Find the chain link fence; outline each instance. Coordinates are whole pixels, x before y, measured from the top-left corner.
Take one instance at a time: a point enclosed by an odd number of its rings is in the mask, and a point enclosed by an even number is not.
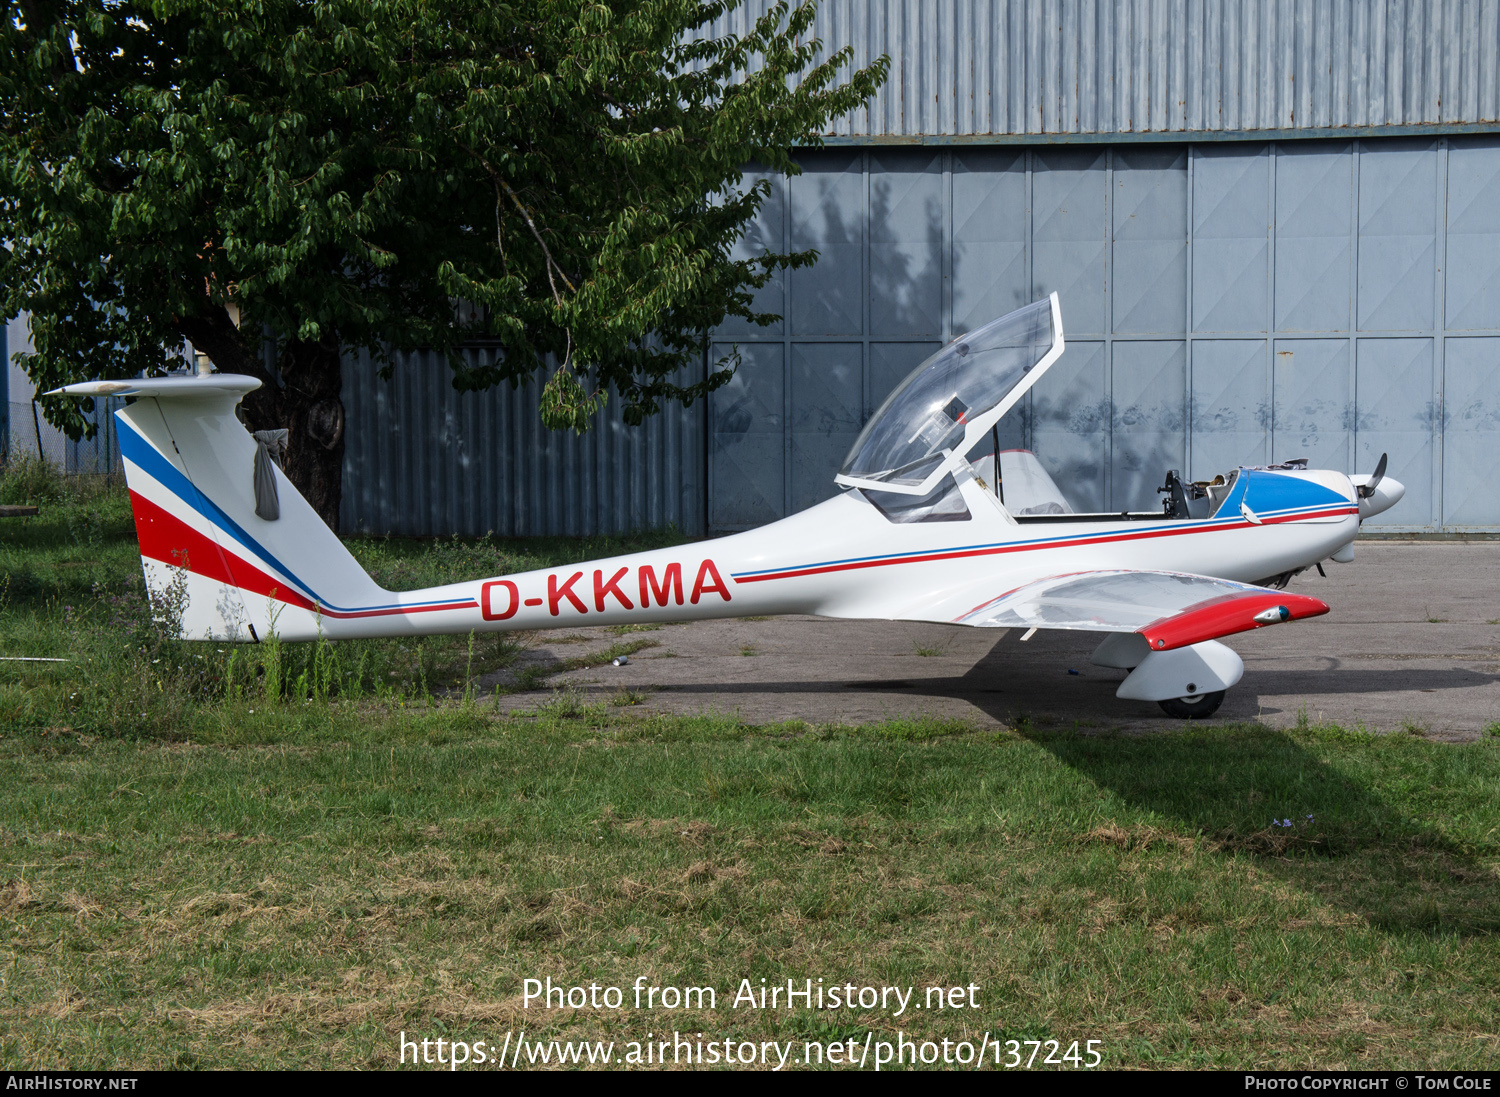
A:
[[[121,471],[119,448],[113,412],[124,403],[117,398],[95,400],[95,410],[89,417],[100,426],[93,438],[86,438],[75,442],[45,420],[40,407],[31,401],[8,401],[5,438],[1,439],[6,457],[39,454],[56,467],[68,473],[95,474],[115,474]]]

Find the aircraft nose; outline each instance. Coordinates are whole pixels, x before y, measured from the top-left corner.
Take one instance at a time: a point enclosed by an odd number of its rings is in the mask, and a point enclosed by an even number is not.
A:
[[[1379,481],[1372,496],[1358,499],[1359,513],[1361,521],[1390,509],[1402,499],[1406,489],[1402,483],[1387,475]]]

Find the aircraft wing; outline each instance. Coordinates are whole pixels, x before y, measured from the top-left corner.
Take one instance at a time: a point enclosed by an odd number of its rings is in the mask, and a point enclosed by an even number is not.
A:
[[[954,619],[954,623],[980,627],[1059,629],[1142,634],[1152,650],[1170,650],[1290,620],[1327,614],[1329,606],[1317,598],[1192,574],[1141,570],[1098,570],[1052,576],[1026,584],[993,597]]]

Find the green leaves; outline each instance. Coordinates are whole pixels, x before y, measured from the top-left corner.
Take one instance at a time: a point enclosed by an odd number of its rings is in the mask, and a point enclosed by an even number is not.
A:
[[[567,364],[556,371],[543,387],[539,402],[539,414],[544,425],[553,430],[573,429],[579,435],[589,430],[591,417],[605,404],[605,394],[601,392],[588,393]]]
[[[463,389],[548,375],[543,402],[549,424],[582,430],[607,391],[618,393],[634,421],[667,399],[692,401],[729,376],[722,367],[701,375],[706,333],[732,315],[763,324],[752,297],[780,268],[812,261],[812,254],[741,256],[734,251],[769,190],[740,180],[748,162],[795,173],[794,147],[816,143],[831,119],[862,104],[885,76],[886,60],[851,74],[848,53],[822,58],[808,37],[813,8],[776,5],[743,36],[711,37],[712,22],[737,4],[699,0],[450,0],[259,0],[10,0],[0,37],[0,309],[31,312],[36,353],[24,363],[39,384],[128,375],[171,365],[186,336],[223,368],[262,376],[261,331],[370,349],[393,364],[393,352],[429,346],[446,352]],[[477,339],[499,352],[485,365],[464,350]],[[233,302],[244,317],[237,331],[226,307]]]

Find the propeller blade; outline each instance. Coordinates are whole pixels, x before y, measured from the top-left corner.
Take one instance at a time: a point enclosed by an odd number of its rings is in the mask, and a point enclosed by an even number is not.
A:
[[[1385,475],[1388,455],[1383,452],[1374,471],[1366,482],[1358,487],[1357,491],[1359,498],[1369,498],[1373,496],[1378,485]]]

